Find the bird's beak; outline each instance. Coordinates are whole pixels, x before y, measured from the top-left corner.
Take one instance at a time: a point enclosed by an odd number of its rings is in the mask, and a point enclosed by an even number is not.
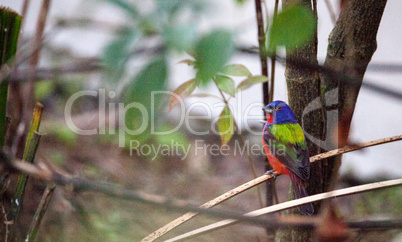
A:
[[[269,113],[270,115],[273,111],[273,110],[267,107],[265,107],[261,109],[268,114]]]

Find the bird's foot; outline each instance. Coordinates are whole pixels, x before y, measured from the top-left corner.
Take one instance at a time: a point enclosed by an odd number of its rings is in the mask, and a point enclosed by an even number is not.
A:
[[[277,177],[275,176],[277,175],[274,175],[275,170],[273,169],[274,170],[270,170],[264,173],[264,175],[269,175],[273,176],[273,177],[275,181]]]

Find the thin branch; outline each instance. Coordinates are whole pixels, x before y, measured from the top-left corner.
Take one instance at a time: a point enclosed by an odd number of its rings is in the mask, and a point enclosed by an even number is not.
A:
[[[58,76],[63,75],[67,75],[83,73],[86,73],[103,70],[104,66],[99,59],[95,58],[84,58],[86,59],[81,59],[74,62],[59,67],[43,68],[37,68],[34,70],[28,68],[24,69],[19,69],[18,72],[14,71],[11,77],[11,81],[16,82],[22,82],[33,76],[34,81],[45,80],[49,80],[53,79]]]
[[[263,17],[261,5],[261,0],[255,0],[255,6],[256,16],[258,35],[259,50],[259,54],[261,66],[261,74],[268,77],[268,70],[267,55],[265,43],[265,35]],[[264,103],[268,104],[269,103],[268,82],[262,84],[263,91],[263,95]]]
[[[332,191],[314,195],[306,197],[285,202],[268,207],[257,210],[244,214],[244,216],[252,217],[256,217],[277,212],[296,207],[303,204],[325,200],[331,198],[339,197],[375,190],[377,189],[402,185],[402,178],[398,179],[372,183],[333,191]],[[229,219],[230,220],[225,220],[206,226],[200,228],[181,235],[168,240],[165,240],[170,242],[192,238],[207,233],[241,222],[242,221]]]
[[[327,152],[310,157],[310,161],[311,163],[334,156],[341,154],[350,152],[368,147],[387,143],[402,140],[402,135],[381,139],[363,143],[358,144],[353,146],[349,146]],[[213,207],[253,187],[260,184],[273,177],[274,176],[268,175],[264,175],[241,185],[201,205],[201,207],[206,208]],[[197,215],[196,213],[187,213],[160,228],[146,237],[147,240],[153,240],[167,233],[185,222],[189,220]],[[280,175],[278,173],[274,172],[275,177]]]
[[[276,66],[275,68],[276,60],[276,48],[275,46],[271,59],[271,79],[270,84],[269,103],[273,101],[274,93],[275,74],[275,72]],[[275,0],[274,14],[274,18],[277,15],[278,11],[279,0]]]
[[[333,150],[311,157],[310,158],[310,163],[314,162],[331,157],[341,154],[342,154],[374,146],[402,140],[402,135],[397,135],[399,136],[396,136],[380,139],[367,142],[361,143],[354,145],[350,145],[337,149]]]
[[[45,213],[53,195],[55,189],[55,185],[51,184],[50,184],[48,185],[47,185],[45,190],[42,196],[42,198],[35,213],[34,217],[32,220],[30,227],[28,231],[27,236],[25,241],[35,241],[36,236]]]

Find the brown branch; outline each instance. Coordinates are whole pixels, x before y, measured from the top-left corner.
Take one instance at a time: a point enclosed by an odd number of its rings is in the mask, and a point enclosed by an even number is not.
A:
[[[29,66],[31,70],[31,71],[35,71],[35,69],[38,63],[40,55],[40,48],[36,48],[36,46],[41,46],[42,41],[43,39],[43,35],[48,14],[50,6],[51,0],[43,0],[40,11],[38,21],[36,26],[36,30],[33,42],[33,46],[35,50],[32,55],[29,61]],[[28,87],[27,104],[27,110],[32,110],[33,106],[35,102],[34,93],[34,79],[29,77],[28,82]]]
[[[52,184],[48,184],[50,185],[47,185],[45,190],[42,196],[42,198],[35,213],[34,217],[32,220],[30,227],[28,231],[27,236],[25,241],[35,241],[36,236],[43,218],[49,204],[53,195],[55,188],[56,187]]]
[[[46,80],[50,80],[60,75],[65,75],[86,73],[103,70],[104,66],[98,58],[83,58],[85,59],[80,59],[72,63],[67,64],[59,67],[43,68],[37,68],[33,70],[28,68],[24,69],[19,69],[17,73],[15,70],[12,74],[11,79],[12,82],[22,82],[31,78],[35,81]]]
[[[327,152],[314,156],[310,158],[310,162],[314,162],[341,154],[350,152],[368,147],[387,143],[402,140],[402,135],[372,141],[358,144],[353,146],[349,146],[339,149]],[[273,177],[270,175],[263,175],[253,180],[243,184],[201,205],[201,207],[206,208],[210,208],[215,206],[245,191]],[[146,237],[147,240],[153,240],[167,233],[181,224],[189,220],[198,214],[195,213],[187,213],[160,228]],[[275,172],[274,175],[279,177],[279,174]]]

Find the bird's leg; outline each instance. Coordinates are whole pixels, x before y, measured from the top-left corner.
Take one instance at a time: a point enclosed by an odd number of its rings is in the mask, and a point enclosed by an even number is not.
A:
[[[277,177],[275,176],[277,175],[274,175],[275,170],[273,169],[271,170],[270,170],[264,173],[264,175],[270,175],[274,177],[274,179],[275,181]]]

